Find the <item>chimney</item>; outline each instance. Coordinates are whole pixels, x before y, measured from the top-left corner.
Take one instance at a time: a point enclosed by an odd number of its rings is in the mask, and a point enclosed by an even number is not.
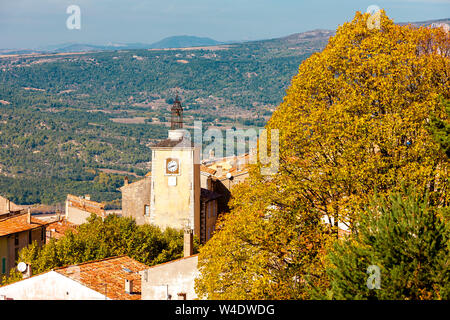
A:
[[[191,229],[185,229],[184,234],[184,257],[188,257],[193,255],[193,230]]]
[[[31,210],[32,209],[28,208],[27,217],[27,223],[30,224],[31,224]]]
[[[124,186],[127,186],[129,184],[129,180],[128,176],[125,176],[124,181]]]
[[[57,220],[57,222],[60,222],[61,220],[61,214],[59,211],[56,216]]]
[[[245,158],[241,159],[239,157],[236,161],[236,168],[239,173],[242,169],[242,165],[244,161],[245,164]]]
[[[217,165],[216,168],[216,174],[214,174],[218,177],[221,177],[223,173],[222,170],[222,165]]]
[[[131,279],[125,279],[125,293],[130,294],[134,293],[133,292],[133,280]]]
[[[9,214],[10,212],[10,201],[8,198],[6,201],[6,210]]]
[[[91,198],[89,194],[86,194],[85,197],[86,200],[91,200]]]
[[[23,274],[23,279],[26,279],[31,277],[32,276],[32,272],[31,265],[29,264],[26,265],[26,270]]]

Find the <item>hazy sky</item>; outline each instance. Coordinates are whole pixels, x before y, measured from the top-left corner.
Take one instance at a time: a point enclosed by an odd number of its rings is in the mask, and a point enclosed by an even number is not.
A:
[[[0,0],[0,48],[32,48],[46,45],[76,42],[98,44],[132,42],[152,43],[168,36],[179,35],[192,35],[208,37],[221,41],[267,39],[320,28],[325,29],[334,29],[339,25],[353,18],[355,11],[365,11],[369,5],[377,5],[386,10],[387,14],[397,22],[418,21],[450,17],[450,0],[393,0],[389,1],[339,0],[164,0]],[[66,21],[69,16],[66,12],[68,5],[78,5],[81,10],[81,30],[69,30],[66,26]]]

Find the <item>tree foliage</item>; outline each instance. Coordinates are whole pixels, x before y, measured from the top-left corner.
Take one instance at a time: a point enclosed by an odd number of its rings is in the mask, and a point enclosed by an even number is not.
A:
[[[401,194],[394,194],[386,199],[376,198],[365,214],[358,217],[357,230],[352,238],[341,240],[334,244],[334,248],[329,254],[331,265],[328,269],[331,281],[331,289],[327,296],[336,299],[450,299],[450,230],[439,211],[444,210],[448,211],[448,207],[439,210],[430,204],[428,198],[414,192],[407,192],[405,196]],[[370,289],[367,285],[367,280],[369,276],[366,271],[371,264],[380,268],[380,287]]]
[[[183,256],[183,231],[167,227],[163,232],[159,227],[151,225],[136,225],[135,219],[110,215],[104,219],[92,214],[87,223],[80,225],[75,232],[69,231],[59,240],[52,239],[41,248],[35,242],[20,251],[18,260],[31,264],[34,275],[54,268],[121,255],[126,255],[140,262],[151,266],[179,258]],[[5,280],[10,281],[16,281],[18,272],[12,269],[11,278]],[[194,249],[198,250],[198,239],[194,240]]]
[[[448,160],[428,129],[429,115],[434,114],[445,119],[444,107],[435,99],[440,95],[449,98],[450,43],[448,34],[442,29],[395,25],[382,11],[379,29],[369,29],[366,22],[370,15],[357,12],[353,21],[341,26],[322,52],[314,54],[300,65],[298,74],[294,77],[282,104],[275,111],[267,126],[268,130],[279,129],[280,166],[277,174],[269,177],[260,175],[261,163],[255,167],[248,182],[233,191],[232,212],[223,219],[218,232],[201,250],[199,260],[201,275],[196,287],[199,295],[212,298],[293,299],[311,297],[311,288],[326,288],[330,281],[324,271],[326,266],[324,256],[333,240],[338,237],[338,224],[342,223],[353,229],[355,220],[376,192],[382,197],[409,185],[427,193],[434,206],[448,206]]]
[[[301,65],[283,102],[271,118],[267,127],[280,130],[280,173],[289,176],[293,184],[297,184],[302,196],[325,215],[348,224],[376,190],[381,194],[400,189],[403,184],[416,186],[421,190],[430,192],[430,197],[443,205],[449,203],[446,188],[448,181],[447,160],[428,130],[427,124],[431,114],[437,114],[445,120],[445,110],[436,98],[441,94],[448,99],[450,92],[450,47],[449,34],[440,28],[420,28],[396,25],[383,13],[381,17],[381,29],[368,29],[366,24],[368,16],[357,13],[353,21],[340,27],[323,52],[315,54]]]
[[[330,236],[325,227],[317,221],[321,218],[316,213],[308,210],[295,194],[289,195],[289,192],[280,192],[278,185],[270,180],[262,184],[255,171],[249,180],[233,189],[234,198],[231,204],[232,212],[226,215],[218,224],[218,232],[205,245],[201,250],[199,261],[200,277],[196,283],[196,291],[199,296],[214,299],[308,299],[311,286],[323,286],[322,251]]]
[[[443,151],[444,151],[448,158],[450,158],[450,104],[450,100],[446,100],[442,98],[440,100],[443,105],[444,105],[445,109],[445,113],[446,119],[442,119],[438,117],[434,116],[431,119],[431,124],[430,126],[436,141],[439,143]]]

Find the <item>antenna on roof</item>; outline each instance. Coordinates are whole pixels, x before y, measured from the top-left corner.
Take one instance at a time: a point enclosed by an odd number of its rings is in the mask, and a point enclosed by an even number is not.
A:
[[[180,102],[178,93],[171,109],[171,130],[182,129],[183,127],[183,109]]]
[[[22,273],[26,271],[27,267],[26,263],[22,262],[20,262],[17,266],[18,271]]]
[[[123,267],[122,270],[128,273],[133,273],[133,271],[125,267]]]

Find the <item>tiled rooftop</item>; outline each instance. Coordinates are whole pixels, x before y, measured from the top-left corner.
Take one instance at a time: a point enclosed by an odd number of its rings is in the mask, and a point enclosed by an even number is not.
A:
[[[101,260],[93,261],[65,267],[54,269],[54,271],[70,278],[84,285],[89,288],[105,295],[109,298],[115,300],[141,300],[141,277],[138,272],[148,269],[150,267],[127,256],[119,256]],[[125,279],[133,280],[133,293],[129,294],[125,292]]]
[[[200,166],[200,171],[210,173],[208,174],[214,175],[216,172],[217,171],[213,169],[206,166],[202,164]]]
[[[50,237],[52,238],[59,239],[64,236],[66,232],[70,230],[74,232],[76,232],[76,225],[69,222],[64,218],[60,218],[62,219],[60,221],[56,221],[50,222],[47,226],[47,231],[50,231]]]
[[[83,198],[68,194],[67,197],[68,202],[69,200],[69,206],[75,207],[88,212],[93,213],[97,215],[102,217],[106,217],[106,213],[104,209],[104,204],[89,200]]]
[[[49,224],[38,219],[31,217],[31,224],[27,223],[28,215],[26,212],[25,214],[17,214],[0,220],[0,237],[3,236],[33,229]]]
[[[222,179],[226,178],[226,173],[231,173],[233,176],[248,172],[248,167],[250,160],[250,154],[243,154],[245,155],[221,158],[208,161],[200,165],[200,170],[211,174],[217,178]],[[216,173],[220,170],[218,170],[218,166],[222,168],[222,173],[220,176]],[[239,165],[239,170],[237,169]]]

